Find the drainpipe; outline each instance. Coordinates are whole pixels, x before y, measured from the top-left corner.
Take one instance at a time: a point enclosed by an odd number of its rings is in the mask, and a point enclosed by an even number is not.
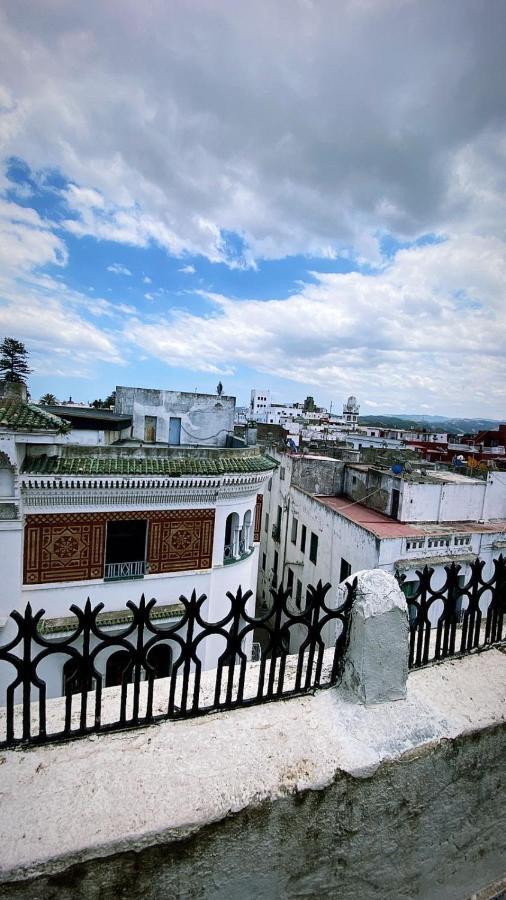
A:
[[[284,539],[282,559],[281,581],[284,586],[284,572],[286,564],[287,538],[289,518],[290,504],[290,497],[287,497],[285,509],[286,513],[286,518]]]
[[[484,513],[487,496],[489,485],[489,479],[491,478],[490,474],[487,474],[487,478],[484,484],[484,490],[483,499],[480,516],[478,520],[481,523],[485,521],[484,517]]]

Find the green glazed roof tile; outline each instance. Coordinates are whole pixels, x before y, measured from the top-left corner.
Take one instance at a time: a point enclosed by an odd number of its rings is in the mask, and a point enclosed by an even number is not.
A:
[[[8,399],[0,398],[0,427],[14,430],[33,431],[61,431],[63,423],[59,418],[35,406],[16,399]]]
[[[78,626],[78,620],[76,616],[64,616],[66,617],[48,618],[41,619],[38,629],[41,634],[51,634],[61,632],[73,631]],[[102,626],[129,625],[133,620],[133,613],[127,609],[98,613],[96,620],[98,625]],[[153,621],[161,619],[178,618],[184,614],[185,608],[183,604],[179,603],[156,606],[150,611],[150,620]]]
[[[197,458],[185,457],[177,458],[87,457],[48,457],[26,458],[23,470],[25,474],[41,475],[108,476],[112,475],[123,476],[162,476],[177,477],[193,475],[208,476],[226,474],[271,471],[276,465],[264,455],[256,456],[235,456],[227,458],[212,459],[207,457]]]

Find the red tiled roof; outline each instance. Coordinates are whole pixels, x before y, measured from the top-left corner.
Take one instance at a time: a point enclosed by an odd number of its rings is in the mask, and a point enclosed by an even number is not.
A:
[[[416,535],[423,533],[415,526],[404,524],[379,512],[360,504],[354,503],[349,498],[341,496],[318,496],[314,498],[359,525],[374,533],[377,537],[390,538]]]
[[[433,523],[428,522],[408,524],[402,523],[383,514],[342,496],[320,496],[314,497],[318,501],[342,515],[380,538],[390,538],[444,534],[456,532],[463,533],[496,533],[506,531],[506,521],[501,520],[484,523],[479,523],[474,521]]]

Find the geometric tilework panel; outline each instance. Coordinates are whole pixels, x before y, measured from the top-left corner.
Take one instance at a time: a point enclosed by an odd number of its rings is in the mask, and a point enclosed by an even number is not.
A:
[[[148,551],[149,573],[163,573],[199,569],[206,569],[212,567],[212,558],[215,509],[203,509],[189,510],[185,509],[153,513],[149,525]]]
[[[107,521],[141,519],[148,521],[148,547],[147,560],[150,573],[164,573],[211,567],[214,529],[215,509],[180,510],[30,515],[25,516],[23,581],[26,585],[103,578]]]
[[[261,522],[262,518],[263,498],[263,494],[257,494],[255,511],[254,530],[254,541],[256,542],[260,541],[261,537]]]

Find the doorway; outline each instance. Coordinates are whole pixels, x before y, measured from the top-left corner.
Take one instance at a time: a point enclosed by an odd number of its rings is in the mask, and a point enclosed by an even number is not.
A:
[[[180,445],[181,441],[181,417],[170,417],[169,428],[169,445]]]

